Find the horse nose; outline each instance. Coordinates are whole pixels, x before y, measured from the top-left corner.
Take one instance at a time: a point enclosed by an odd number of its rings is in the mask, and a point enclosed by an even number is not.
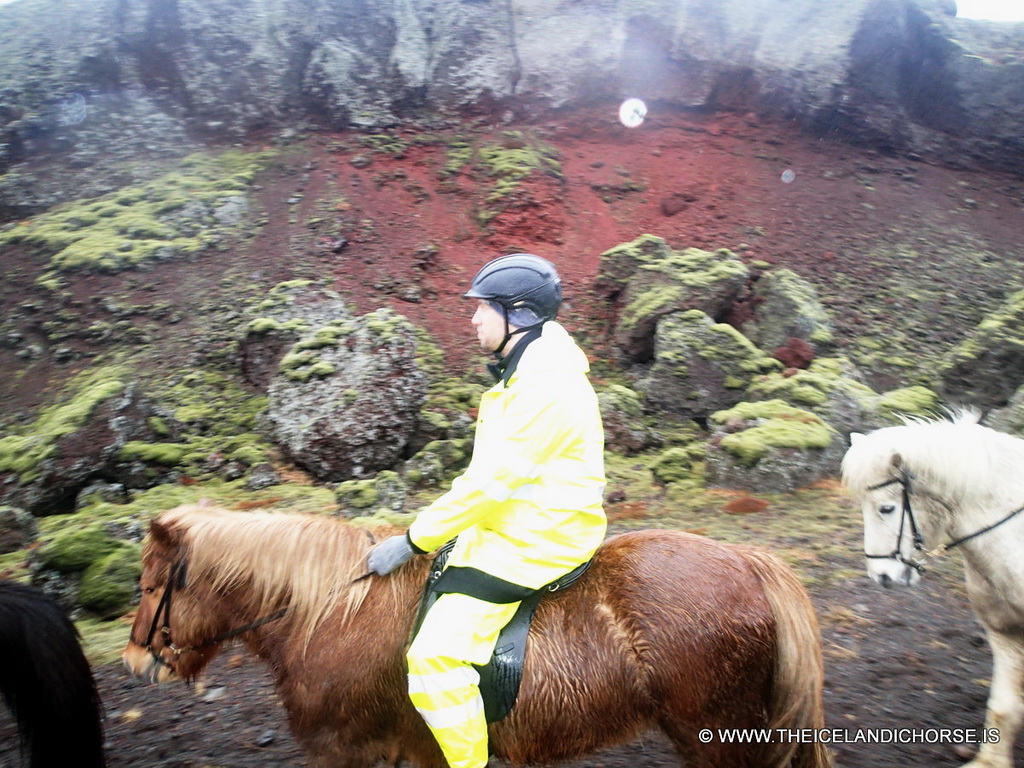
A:
[[[877,579],[879,584],[885,588],[889,588],[893,585],[893,581],[891,577],[886,573],[881,573]]]

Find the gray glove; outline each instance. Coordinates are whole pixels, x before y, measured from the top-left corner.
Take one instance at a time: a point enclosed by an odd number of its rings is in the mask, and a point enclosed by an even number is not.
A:
[[[375,546],[370,552],[368,559],[368,571],[382,575],[387,575],[412,558],[415,552],[406,534],[399,534],[390,537]]]

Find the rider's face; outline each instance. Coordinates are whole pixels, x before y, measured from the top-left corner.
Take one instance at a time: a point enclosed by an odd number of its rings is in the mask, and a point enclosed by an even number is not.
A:
[[[477,337],[482,350],[486,352],[493,352],[497,351],[506,333],[505,319],[502,313],[494,308],[486,300],[478,300],[477,308],[472,318],[472,323],[476,331]]]

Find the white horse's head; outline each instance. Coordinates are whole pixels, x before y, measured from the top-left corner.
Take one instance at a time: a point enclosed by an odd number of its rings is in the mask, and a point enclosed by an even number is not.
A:
[[[931,529],[930,519],[923,519],[911,502],[913,491],[913,476],[904,465],[902,455],[879,441],[877,432],[871,435],[851,434],[851,446],[843,460],[843,481],[860,501],[864,525],[864,548],[869,576],[882,586],[912,586],[920,580],[922,571],[924,528]]]

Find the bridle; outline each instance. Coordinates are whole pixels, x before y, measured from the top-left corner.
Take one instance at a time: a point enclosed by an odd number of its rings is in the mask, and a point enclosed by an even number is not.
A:
[[[902,487],[901,514],[899,528],[894,549],[890,554],[871,554],[865,551],[865,557],[869,559],[892,559],[905,565],[920,573],[924,570],[921,562],[904,557],[901,548],[905,528],[908,521],[912,538],[914,550],[923,553],[924,549],[924,540],[919,528],[910,503],[912,473],[901,471],[900,476],[894,477],[873,486],[867,487],[868,491],[878,490],[899,483]]]
[[[155,611],[144,646],[157,664],[173,670],[173,664],[164,658],[163,652],[169,650],[176,661],[182,653],[193,652],[219,643],[281,618],[287,613],[287,608],[283,608],[273,613],[252,622],[218,634],[200,643],[181,647],[176,646],[171,638],[170,616],[174,591],[185,588],[187,573],[187,562],[183,556],[174,563],[170,570],[166,586]],[[153,646],[153,640],[159,630],[164,639],[163,648],[158,652]]]
[[[897,483],[902,486],[902,496],[901,501],[902,509],[899,529],[894,550],[889,554],[872,554],[864,552],[865,557],[869,559],[892,559],[905,565],[920,573],[924,572],[923,562],[908,559],[902,555],[901,545],[906,524],[908,522],[915,551],[921,552],[925,559],[952,549],[994,529],[1024,511],[1024,507],[1020,507],[993,523],[965,536],[960,537],[929,551],[924,551],[924,541],[912,509],[911,502],[913,473],[900,469],[900,475],[867,488],[868,491],[878,490]]]

